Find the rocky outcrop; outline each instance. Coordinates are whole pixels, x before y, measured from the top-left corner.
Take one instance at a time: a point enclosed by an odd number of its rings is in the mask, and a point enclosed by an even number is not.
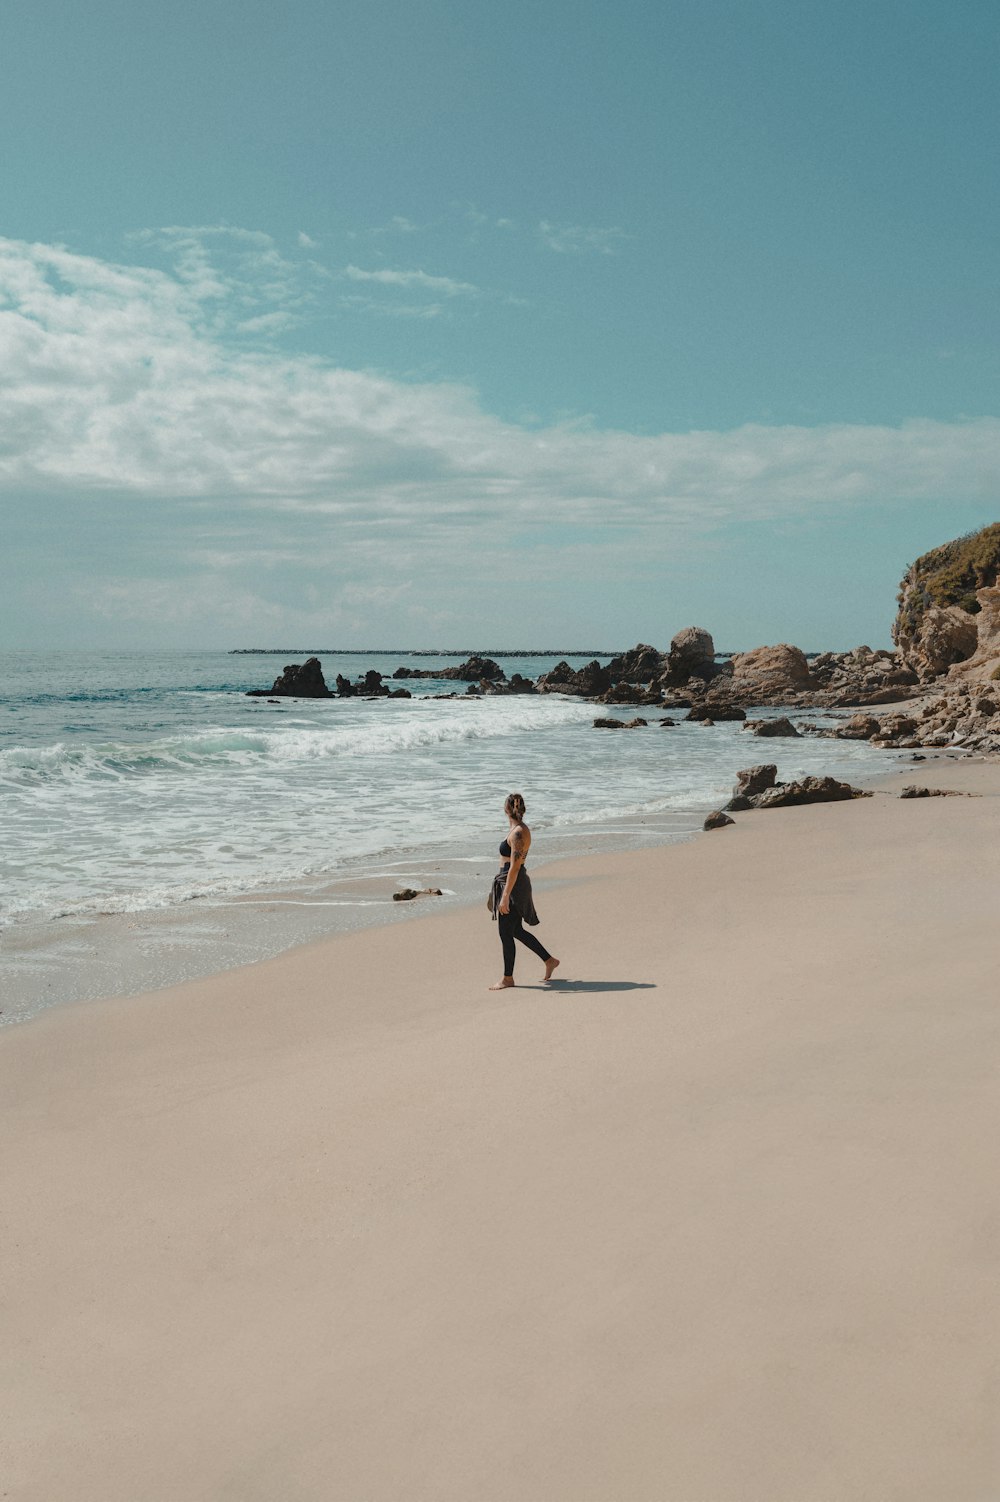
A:
[[[730,811],[782,807],[819,802],[842,801],[873,795],[829,776],[818,777],[807,776],[798,781],[783,783],[776,781],[777,767],[771,763],[739,771],[732,798],[725,808]]]
[[[796,782],[780,783],[758,795],[753,804],[754,808],[773,808],[821,802],[844,801],[865,797],[872,797],[872,793],[858,788],[829,776],[807,776]]]
[[[901,582],[897,614],[892,633],[904,663],[924,682],[934,679],[955,664],[967,661],[980,647],[976,618],[984,608],[979,592],[995,588],[1000,580],[1000,523],[994,524],[945,544],[916,559]]]
[[[612,685],[607,669],[595,659],[575,672],[565,660],[561,661],[548,673],[541,676],[535,685],[538,692],[554,692],[587,697],[596,697],[606,692]]]
[[[594,728],[598,728],[614,730],[638,728],[647,726],[647,720],[637,717],[627,722],[613,718],[599,717],[593,721]]]
[[[455,667],[424,669],[399,666],[392,675],[394,679],[432,678],[477,683],[482,680],[499,681],[505,678],[504,670],[492,659],[473,654],[469,659]]]
[[[929,605],[924,611],[914,635],[906,644],[906,658],[920,681],[928,681],[945,673],[949,667],[968,658],[974,653],[977,643],[977,631],[975,617],[958,605],[941,606]]]
[[[474,654],[459,666],[434,671],[434,677],[466,682],[478,682],[482,680],[501,680],[505,678],[504,670],[492,659]]]
[[[994,682],[1000,674],[1000,585],[978,590],[976,596],[978,611],[974,617],[976,632],[976,641],[973,653],[965,660],[952,667],[948,675],[951,680],[974,682]]]
[[[664,656],[652,646],[640,643],[630,650],[611,659],[607,666],[607,671],[612,684],[648,684],[660,678],[665,671],[666,663]]]
[[[439,896],[443,895],[441,889],[418,889],[404,888],[392,894],[394,902],[410,901],[422,896],[429,895],[434,895]]]
[[[311,656],[302,664],[290,664],[285,666],[270,690],[249,690],[247,696],[256,697],[281,696],[307,698],[324,698],[331,697],[331,692],[326,684],[319,659]]]
[[[661,681],[665,688],[686,686],[692,677],[707,680],[714,676],[716,670],[714,641],[710,633],[702,627],[687,627],[673,637]]]

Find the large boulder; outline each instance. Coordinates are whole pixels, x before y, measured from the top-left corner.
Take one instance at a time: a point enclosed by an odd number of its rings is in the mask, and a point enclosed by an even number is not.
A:
[[[326,684],[319,659],[311,656],[302,664],[290,664],[285,666],[270,690],[250,690],[247,696],[260,697],[281,696],[311,698],[324,698],[333,696]]]
[[[727,696],[744,703],[778,703],[809,690],[814,686],[805,654],[797,647],[783,643],[772,646],[762,646],[734,656],[732,662],[733,672],[726,689]]]
[[[892,635],[903,661],[923,681],[928,681],[976,654],[980,644],[976,618],[983,608],[980,592],[993,589],[1000,581],[1000,523],[994,523],[972,534],[955,539],[921,556],[911,565],[901,583]]]
[[[746,720],[743,729],[759,737],[773,737],[799,738],[799,732],[787,717],[780,717],[774,719]]]
[[[754,796],[774,786],[777,778],[777,764],[760,764],[737,772],[737,780],[733,790],[734,796]]]
[[[835,738],[853,740],[870,740],[879,733],[880,723],[878,717],[862,714],[857,714],[835,728],[832,733]]]
[[[672,639],[662,680],[665,687],[683,687],[693,677],[708,679],[716,672],[714,640],[705,628],[689,627],[681,630]]]

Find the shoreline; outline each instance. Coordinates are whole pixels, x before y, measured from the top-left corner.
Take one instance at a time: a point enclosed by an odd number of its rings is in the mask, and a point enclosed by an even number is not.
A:
[[[256,964],[335,935],[388,927],[418,918],[427,906],[447,911],[475,907],[493,872],[492,855],[483,853],[484,842],[455,841],[349,859],[341,871],[233,893],[203,894],[167,906],[64,914],[41,921],[14,920],[4,933],[9,989],[0,1017],[0,1033],[57,1007],[93,1004],[107,998],[144,994]],[[546,863],[686,842],[702,832],[703,818],[728,796],[728,791],[706,800],[664,809],[643,808],[576,823],[542,825]],[[796,761],[796,743],[779,740],[748,743],[732,759]],[[890,766],[839,767],[836,774],[863,787],[894,773],[901,752],[875,753]],[[443,888],[444,897],[394,904],[391,892],[405,886]],[[829,742],[829,761],[836,766],[850,743]],[[808,740],[810,753],[821,743]]]
[[[997,1128],[993,883],[1000,818],[1000,763],[944,756],[888,776],[873,799],[738,815],[736,827],[685,843],[536,867],[542,939],[563,961],[564,982],[543,990],[522,954],[514,992],[488,993],[500,956],[493,924],[459,911],[420,914],[421,921],[327,939],[246,968],[144,996],[53,1009],[0,1037],[0,1119],[8,1166],[10,1324],[2,1371],[9,1490],[26,1502],[172,1502],[176,1496],[447,1501],[602,1502],[614,1495],[646,1502],[843,1502],[844,1497],[979,1498],[994,1484],[995,1415],[989,1399],[997,1257],[988,1228],[998,1209],[992,1146]],[[915,780],[981,795],[900,802],[891,785]]]

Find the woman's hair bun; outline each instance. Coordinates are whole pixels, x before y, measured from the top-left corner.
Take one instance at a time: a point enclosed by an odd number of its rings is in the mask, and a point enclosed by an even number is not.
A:
[[[526,805],[523,796],[518,792],[513,792],[506,798],[504,807],[507,814],[517,820],[523,819]]]

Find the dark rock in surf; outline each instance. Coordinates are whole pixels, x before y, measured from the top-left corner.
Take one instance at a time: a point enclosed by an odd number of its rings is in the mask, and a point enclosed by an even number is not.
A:
[[[612,682],[617,685],[624,684],[648,684],[660,678],[665,670],[666,662],[663,654],[649,644],[640,644],[614,658],[607,665],[607,671]]]
[[[477,683],[481,680],[502,680],[506,677],[503,669],[493,660],[475,654],[458,666],[434,671],[431,675],[438,678]]]
[[[575,672],[564,660],[538,679],[536,685],[537,692],[556,692],[594,698],[611,688],[611,679],[607,670],[595,659]]]
[[[746,720],[744,729],[758,736],[769,737],[799,738],[799,732],[791,722],[785,716],[770,720]]]
[[[685,717],[686,721],[703,721],[707,722],[728,721],[746,721],[746,712],[737,706],[720,702],[703,701],[692,707]]]
[[[319,659],[312,656],[302,664],[292,664],[286,665],[270,690],[253,690],[248,692],[247,696],[256,697],[268,697],[272,695],[286,697],[321,698],[331,697],[331,693],[326,684]]]

